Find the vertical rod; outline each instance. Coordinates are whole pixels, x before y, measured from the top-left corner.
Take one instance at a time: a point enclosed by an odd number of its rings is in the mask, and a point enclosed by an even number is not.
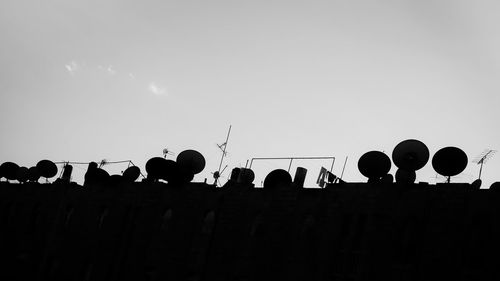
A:
[[[292,164],[293,158],[290,158],[290,164],[289,162],[288,172],[290,173],[291,166]]]
[[[481,175],[484,161],[482,159],[481,162],[479,174],[479,179],[481,179]]]
[[[348,157],[347,155],[343,166],[342,172],[340,178],[341,180],[343,177],[343,176],[345,168],[348,158]]]
[[[336,159],[337,158],[333,157],[332,164],[330,169],[330,173],[333,173],[333,167]]]

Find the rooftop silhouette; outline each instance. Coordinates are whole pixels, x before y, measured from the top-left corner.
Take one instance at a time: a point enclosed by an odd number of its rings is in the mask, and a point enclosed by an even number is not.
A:
[[[360,157],[358,166],[367,183],[347,183],[326,169],[321,171],[319,181],[324,180],[321,188],[304,188],[303,183],[308,170],[299,167],[293,178],[287,170],[277,169],[267,175],[262,188],[255,187],[253,170],[246,168],[234,168],[228,181],[220,187],[214,183],[192,182],[194,176],[206,167],[205,157],[195,150],[186,150],[178,154],[176,161],[154,156],[147,162],[145,177],[139,167],[131,165],[120,175],[110,175],[96,162],[89,162],[83,186],[71,182],[72,165],[65,163],[55,181],[59,170],[54,162],[44,159],[28,169],[7,161],[0,166],[0,174],[7,180],[0,182],[0,257],[5,269],[0,272],[2,280],[352,280],[397,280],[497,280],[499,276],[495,255],[500,249],[496,239],[500,225],[494,218],[499,215],[500,183],[495,183],[487,189],[479,189],[481,182],[457,183],[449,179],[465,169],[468,157],[457,147],[446,147],[433,154],[432,163],[435,170],[448,178],[447,182],[434,185],[423,182],[415,183],[415,174],[431,159],[427,147],[417,140],[406,140],[396,146],[391,158],[381,151],[370,151]],[[395,176],[388,174],[393,161],[398,168]]]

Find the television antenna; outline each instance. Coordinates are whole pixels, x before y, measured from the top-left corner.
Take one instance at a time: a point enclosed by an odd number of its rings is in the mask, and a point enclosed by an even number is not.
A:
[[[485,149],[482,153],[475,158],[472,162],[477,164],[480,165],[479,175],[478,179],[481,179],[481,175],[484,162],[485,163],[498,151],[490,149]]]
[[[219,166],[217,171],[215,172],[214,173],[215,184],[217,187],[218,178],[219,178],[221,174],[221,170],[224,158],[227,156],[227,149],[228,141],[229,139],[232,126],[230,124],[227,135],[226,140],[225,142],[219,145],[220,144],[217,144],[218,148],[221,150],[221,158]]]
[[[163,155],[165,159],[167,156],[168,155],[170,155],[174,156],[176,154],[174,153],[170,150],[168,148],[164,148],[163,151]]]

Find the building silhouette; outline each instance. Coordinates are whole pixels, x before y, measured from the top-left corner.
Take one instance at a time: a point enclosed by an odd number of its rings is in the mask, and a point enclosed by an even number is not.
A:
[[[500,191],[493,189],[478,189],[467,183],[425,184],[376,182],[368,183],[329,183],[323,189],[280,186],[273,188],[254,188],[252,184],[230,181],[220,188],[204,183],[165,183],[146,181],[115,185],[98,183],[85,187],[64,181],[47,184],[31,183],[17,184],[0,182],[0,253],[1,261],[0,280],[232,280],[239,281],[264,280],[500,280],[499,266],[500,206]]]

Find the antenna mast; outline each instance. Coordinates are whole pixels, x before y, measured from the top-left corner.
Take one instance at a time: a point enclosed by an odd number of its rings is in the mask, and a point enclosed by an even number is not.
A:
[[[217,186],[218,179],[220,176],[222,166],[224,158],[226,155],[226,151],[229,138],[232,126],[230,124],[226,139],[226,141],[222,144],[220,146],[218,145],[222,152],[220,163],[218,168],[217,172],[214,173],[215,183]]]
[[[485,149],[482,153],[473,160],[473,162],[479,164],[480,166],[479,176],[478,179],[481,179],[481,175],[483,166],[484,163],[490,159],[493,155],[493,154],[497,152],[496,150],[489,149]]]

